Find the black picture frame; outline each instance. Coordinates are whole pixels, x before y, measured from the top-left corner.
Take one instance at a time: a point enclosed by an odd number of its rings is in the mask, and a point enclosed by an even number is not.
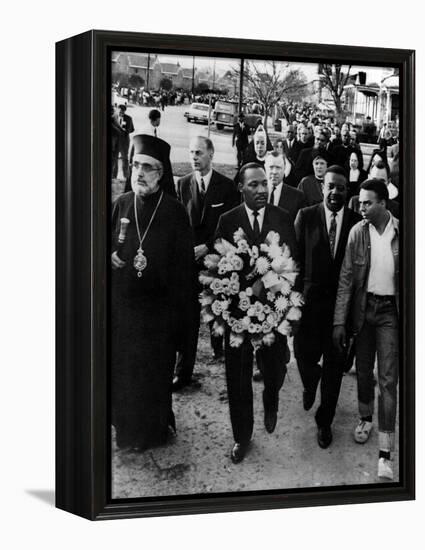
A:
[[[99,31],[93,30],[57,43],[56,48],[56,285],[56,507],[92,520],[201,513],[404,500],[415,499],[415,385],[414,354],[415,312],[414,271],[415,211],[414,204],[415,94],[414,51],[406,50],[186,36]],[[109,476],[111,460],[109,444],[109,414],[107,400],[108,336],[108,254],[108,146],[107,109],[109,105],[109,51],[134,49],[174,54],[239,57],[315,62],[328,61],[363,65],[390,66],[399,68],[401,121],[400,130],[401,156],[400,170],[404,184],[402,203],[401,288],[401,309],[404,318],[401,329],[400,424],[400,482],[391,484],[320,488],[180,497],[152,498],[112,501],[109,496]]]

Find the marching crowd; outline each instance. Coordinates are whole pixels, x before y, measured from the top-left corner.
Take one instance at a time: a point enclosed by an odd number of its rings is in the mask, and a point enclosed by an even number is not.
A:
[[[261,246],[270,230],[279,234],[280,244],[287,244],[300,269],[296,285],[304,297],[303,313],[294,331],[294,352],[303,386],[302,402],[306,412],[319,400],[316,416],[318,446],[326,449],[333,441],[332,427],[344,372],[351,368],[355,357],[359,418],[352,435],[358,444],[367,443],[375,421],[379,432],[378,476],[392,481],[397,401],[398,367],[398,290],[399,204],[398,143],[384,131],[366,166],[357,129],[308,112],[294,113],[292,108],[286,109],[287,124],[282,135],[273,144],[261,123],[252,136],[241,112],[234,127],[232,142],[237,158],[237,172],[233,180],[213,168],[214,143],[204,136],[193,137],[188,145],[192,172],[174,181],[170,159],[170,145],[159,137],[160,111],[151,110],[145,133],[130,136],[134,131],[132,120],[121,106],[112,113],[112,177],[116,177],[120,155],[128,189],[113,204],[111,252],[112,270],[112,412],[118,447],[141,451],[164,443],[176,428],[171,394],[193,384],[200,321],[199,278],[206,256],[214,251],[214,242],[221,237],[232,243],[235,232],[242,228],[250,245]],[[249,450],[253,429],[253,379],[263,382],[264,425],[268,434],[274,432],[278,417],[279,391],[283,385],[290,355],[286,336],[277,333],[273,343],[255,351],[248,340],[238,347],[231,346],[228,331],[218,336],[210,323],[211,347],[215,361],[224,361],[231,422],[234,440],[230,455],[232,463],[241,463]],[[379,391],[377,421],[375,417],[375,369]]]

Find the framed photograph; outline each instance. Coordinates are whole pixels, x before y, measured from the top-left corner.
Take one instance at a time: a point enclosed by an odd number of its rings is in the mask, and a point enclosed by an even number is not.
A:
[[[57,43],[56,202],[57,214],[56,507],[92,520],[414,499],[415,492],[414,249],[414,51],[407,50],[120,32],[91,31]]]

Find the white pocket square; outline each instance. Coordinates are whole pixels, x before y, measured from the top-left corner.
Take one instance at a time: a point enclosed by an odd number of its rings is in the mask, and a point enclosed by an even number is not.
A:
[[[224,205],[223,201],[222,203],[214,204],[211,205],[212,208],[216,208]]]

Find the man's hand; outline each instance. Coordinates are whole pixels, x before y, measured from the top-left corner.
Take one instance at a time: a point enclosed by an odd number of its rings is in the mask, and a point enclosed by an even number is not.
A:
[[[333,333],[333,339],[334,345],[341,354],[345,349],[346,347],[346,331],[344,326],[342,325],[336,325],[338,326],[334,326]]]
[[[207,244],[201,244],[194,247],[195,262],[196,261],[198,261],[204,257],[208,252],[208,247],[205,245]]]
[[[126,264],[127,263],[120,259],[116,251],[112,253],[111,257],[112,269],[116,269],[123,268]]]

